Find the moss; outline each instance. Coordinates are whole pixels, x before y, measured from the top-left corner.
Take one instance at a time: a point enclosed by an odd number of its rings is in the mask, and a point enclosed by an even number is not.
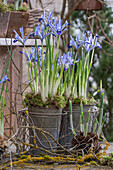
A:
[[[111,156],[107,155],[104,155],[103,158],[106,162],[110,161],[112,159]]]
[[[92,165],[94,165],[98,166],[97,162],[95,161],[90,161],[91,166]]]
[[[113,166],[113,157],[110,155],[112,154],[108,155],[103,155],[103,157],[101,159],[101,165],[104,165]]]
[[[73,104],[80,104],[81,100],[83,104],[86,105],[90,105],[97,104],[97,101],[92,97],[90,98],[78,97],[74,99],[73,95],[72,94],[69,98],[69,100],[71,100]]]
[[[21,159],[26,159],[27,157],[27,155],[23,155],[22,154]]]
[[[24,104],[29,107],[30,106],[38,106],[47,108],[48,107],[64,108],[66,105],[66,101],[64,97],[65,96],[59,96],[61,95],[57,94],[53,97],[52,98],[49,94],[49,97],[48,97],[46,102],[44,103],[43,104],[41,96],[42,95],[38,94],[37,95],[32,93],[27,93],[26,92],[25,97],[23,101],[23,105]]]
[[[86,156],[79,158],[81,159],[71,158],[73,157],[69,157],[65,158],[67,157],[55,156],[54,157],[52,156],[46,155],[42,157],[43,156],[33,157],[31,155],[27,155],[19,156],[21,157],[17,160],[12,162],[12,164],[13,166],[24,167],[25,164],[26,166],[26,163],[30,165],[34,164],[35,163],[41,162],[46,163],[56,163],[56,162],[61,164],[62,163],[67,162],[67,164],[72,162],[71,161],[75,162],[75,163],[78,168],[82,168],[86,166],[91,166],[91,165],[95,166],[99,166],[97,159],[94,158],[96,157],[91,154],[87,155],[84,155]],[[105,156],[100,155],[103,160],[102,159],[102,164],[100,165],[108,165],[113,166],[113,162],[112,157],[107,155]],[[7,167],[11,165],[10,160],[7,165],[5,163],[5,167],[4,165],[3,169],[7,169]],[[91,158],[91,160],[88,159]],[[88,160],[90,161],[85,161]]]
[[[86,155],[85,156],[78,159],[77,160],[78,163],[82,163],[82,164],[86,161],[90,160],[94,158],[93,154],[89,153],[90,154]]]
[[[74,101],[74,103],[80,103],[82,100],[83,104],[87,105],[91,105],[97,102],[96,101],[93,97],[91,98],[86,98],[88,99],[80,98],[76,98]]]
[[[110,153],[111,157],[113,157],[113,152]]]
[[[0,11],[1,13],[11,11],[22,11],[24,12],[28,10],[29,8],[28,4],[27,7],[21,7],[20,9],[20,7],[16,10],[15,9],[14,4],[7,5],[0,1]]]
[[[48,161],[52,160],[50,156],[49,155],[45,155],[44,158],[47,162]]]
[[[0,12],[5,12],[9,11],[8,7],[9,6],[5,4],[1,2],[0,2]]]

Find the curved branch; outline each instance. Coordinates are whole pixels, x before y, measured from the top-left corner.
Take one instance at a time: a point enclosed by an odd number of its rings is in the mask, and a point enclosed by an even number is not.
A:
[[[104,31],[101,24],[100,20],[98,16],[96,16],[96,18],[100,27],[101,31],[105,37],[110,43],[111,44],[113,44],[113,41],[111,41]]]

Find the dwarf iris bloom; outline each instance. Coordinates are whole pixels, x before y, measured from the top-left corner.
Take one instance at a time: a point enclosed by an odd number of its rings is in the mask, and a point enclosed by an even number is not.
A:
[[[54,12],[49,12],[49,15],[46,23],[45,16],[45,9],[43,13],[43,15],[42,13],[40,20],[39,18],[39,22],[45,21],[44,22],[44,24],[47,26],[49,26],[49,24],[51,21],[50,20],[53,13]]]
[[[41,69],[42,67],[42,55],[39,55],[39,62]],[[43,55],[43,60],[45,60],[45,55]]]
[[[42,49],[41,47],[37,46],[39,50],[39,57],[42,56]],[[44,52],[43,52],[44,55],[46,53]]]
[[[102,47],[99,43],[98,41],[97,43],[97,40],[99,36],[96,34],[95,37],[96,38],[95,43],[95,47],[97,47],[101,49],[102,49]]]
[[[41,25],[42,36],[39,29],[39,23],[37,27],[35,27],[35,31],[34,36],[36,36],[41,39],[42,42],[44,38],[53,33],[51,32],[50,32],[44,35],[44,33],[45,27],[43,22]]]
[[[0,84],[4,82],[5,81],[9,81],[10,83],[10,81],[7,77],[7,75],[3,76],[5,77],[0,81]]]
[[[54,23],[53,25],[51,21],[50,24],[49,24],[51,28],[57,37],[58,36],[62,34],[69,29],[65,28],[67,25],[70,25],[66,20],[65,24],[62,24],[62,21],[60,17],[59,16],[59,20],[58,21],[54,21]]]
[[[85,42],[84,46],[87,52],[88,52],[96,47],[100,48],[101,49],[102,48],[100,44],[98,43],[100,42],[97,42],[98,37],[97,33],[93,39],[93,37],[91,32],[87,32],[88,34],[88,39],[86,36],[85,41]]]
[[[72,57],[70,52],[69,51],[66,55],[64,52],[63,56],[60,56],[59,54],[58,61],[58,66],[64,66],[64,70],[67,70],[69,67],[69,65],[74,65],[74,59]]]
[[[70,45],[67,47],[71,48],[73,46],[78,50],[84,43],[84,41],[80,41],[79,39],[79,35],[77,35],[76,38],[76,43],[73,37],[71,35],[70,38],[71,38],[70,41]]]
[[[45,11],[44,9],[43,13],[40,18],[39,21],[40,22],[44,21],[45,23]]]
[[[22,28],[21,26],[20,31],[22,38],[21,38],[15,30],[13,30],[15,33],[15,40],[13,41],[14,43],[18,41],[22,43],[24,45],[29,36],[32,35],[29,31],[29,33],[24,39],[24,35],[23,26]]]
[[[37,60],[34,55],[35,51],[35,48],[34,47],[30,47],[32,48],[29,56],[28,55],[26,52],[25,50],[25,52],[19,51],[20,53],[25,55],[27,59],[27,61],[30,61],[28,62],[36,60],[37,62]]]

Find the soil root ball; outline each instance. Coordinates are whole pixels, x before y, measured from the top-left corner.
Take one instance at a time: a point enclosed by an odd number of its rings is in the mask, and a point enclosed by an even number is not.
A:
[[[86,135],[85,137],[81,131],[80,134],[73,138],[72,143],[73,151],[80,151],[80,150],[86,154],[88,154],[89,150],[92,149],[94,150],[92,151],[96,154],[97,153],[102,149],[98,141],[98,136],[96,134],[92,133],[87,133],[87,137]]]

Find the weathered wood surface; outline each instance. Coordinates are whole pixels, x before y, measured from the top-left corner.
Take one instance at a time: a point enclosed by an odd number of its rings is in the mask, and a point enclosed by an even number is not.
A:
[[[10,63],[8,71],[8,76],[10,80],[9,84],[8,85],[8,91],[6,99],[5,115],[4,119],[5,133],[6,135],[10,136],[14,133],[11,133],[14,132],[15,133],[17,129],[17,121],[16,117],[17,111],[21,109],[22,108],[21,101],[21,91],[22,73],[22,54],[19,54],[19,52],[17,52],[22,50],[21,47],[13,47],[13,50],[16,50],[15,51],[15,55],[13,55],[12,61]],[[0,75],[1,75],[5,67],[9,57],[9,51],[8,47],[4,46],[6,47],[0,47]],[[13,132],[11,129],[11,127],[13,127]],[[4,89],[5,91],[5,88]]]
[[[0,12],[0,24],[1,22],[0,29],[0,36],[1,38],[5,37],[9,37],[10,39],[11,35],[14,37],[14,33],[13,30],[16,30],[20,35],[19,31],[20,27],[23,27],[24,29],[25,30],[27,26],[29,17],[29,13],[27,12],[11,11],[4,13],[1,14]]]
[[[10,15],[10,13],[8,12],[6,13],[0,13],[0,24],[1,22],[0,27],[0,37],[5,37],[7,33],[8,26]]]
[[[76,10],[102,10],[104,6],[103,5],[102,3],[97,0],[85,0],[79,4]],[[74,4],[78,1],[76,0],[74,0],[72,1],[70,0],[70,10],[72,6],[73,8]]]

